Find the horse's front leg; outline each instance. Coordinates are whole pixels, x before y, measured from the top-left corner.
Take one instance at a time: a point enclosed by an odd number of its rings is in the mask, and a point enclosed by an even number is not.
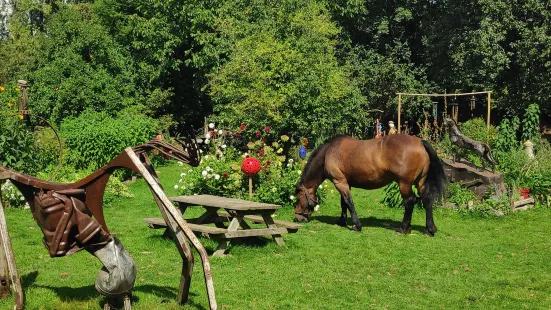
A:
[[[357,215],[353,201],[351,197],[350,191],[350,187],[346,184],[342,183],[335,183],[335,186],[340,193],[341,195],[341,203],[343,200],[346,204],[350,213],[353,223],[353,230],[357,231],[361,231],[362,230],[362,226]],[[342,213],[343,211],[341,209],[341,216],[342,218]],[[344,210],[344,214],[346,214],[346,210]],[[346,220],[345,218],[345,222],[346,224]]]
[[[341,216],[339,219],[336,224],[342,227],[346,227],[347,225],[347,220],[346,222],[347,216],[347,203],[342,195],[341,196]]]

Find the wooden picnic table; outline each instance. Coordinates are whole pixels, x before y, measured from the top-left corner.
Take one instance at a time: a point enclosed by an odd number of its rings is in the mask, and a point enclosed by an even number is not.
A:
[[[218,239],[219,243],[217,248],[212,256],[222,256],[225,254],[231,239],[263,235],[272,236],[275,241],[278,245],[283,245],[284,241],[281,235],[288,233],[295,233],[302,225],[289,222],[275,220],[271,217],[281,206],[277,205],[209,195],[194,195],[192,196],[186,196],[170,197],[169,199],[178,204],[183,216],[189,207],[198,206],[202,207],[206,210],[202,215],[196,218],[186,219],[189,226],[193,231],[201,232],[204,237],[211,239]],[[153,229],[166,228],[165,235],[169,232],[166,224],[162,218],[147,218],[143,220]],[[258,224],[265,224],[267,228],[252,228],[247,221]],[[214,224],[216,227],[208,226],[208,224]]]

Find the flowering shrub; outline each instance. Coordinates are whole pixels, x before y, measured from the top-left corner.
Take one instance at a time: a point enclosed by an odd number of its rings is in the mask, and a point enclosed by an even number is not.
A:
[[[226,135],[211,135],[202,160],[198,168],[186,169],[181,173],[181,178],[175,186],[183,195],[204,194],[209,194],[233,198],[248,199],[249,191],[248,178],[241,170],[241,161],[247,157],[256,157],[261,163],[261,170],[253,179],[253,200],[278,204],[285,206],[294,206],[296,201],[295,192],[295,185],[299,180],[306,161],[302,160],[287,159],[283,154],[282,144],[290,139],[286,135],[269,144],[263,135],[270,132],[271,127],[267,126],[261,130],[256,130],[254,136],[256,140],[247,141],[246,137],[239,136],[239,143],[230,145]],[[326,186],[321,186],[317,193],[321,201],[327,192]],[[238,149],[239,146],[246,146],[246,151]],[[246,125],[241,125],[240,131],[246,130]],[[214,132],[225,131],[212,128]]]
[[[18,189],[8,180],[1,184],[1,188],[2,196],[1,198],[3,203],[5,204],[4,207],[20,207],[24,206],[26,208],[30,208],[24,197]]]

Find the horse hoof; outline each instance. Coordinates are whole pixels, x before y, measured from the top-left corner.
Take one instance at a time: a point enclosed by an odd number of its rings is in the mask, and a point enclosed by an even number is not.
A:
[[[435,233],[435,230],[434,232],[426,229],[424,231],[424,235],[431,237],[434,237]]]
[[[401,228],[397,230],[396,229],[396,234],[397,236],[402,235],[407,235],[411,233],[411,229],[405,230]]]
[[[362,226],[353,225],[352,229],[357,232],[361,232],[362,228]]]

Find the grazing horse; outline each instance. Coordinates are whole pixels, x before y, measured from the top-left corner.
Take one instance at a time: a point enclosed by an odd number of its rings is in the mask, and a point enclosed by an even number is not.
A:
[[[437,229],[433,221],[432,208],[434,201],[443,197],[447,182],[444,170],[440,160],[435,151],[428,142],[409,135],[398,134],[385,136],[381,139],[363,140],[358,140],[348,136],[340,136],[336,137],[314,150],[303,170],[301,180],[296,186],[297,203],[295,209],[295,221],[307,222],[317,203],[316,189],[326,179],[330,179],[341,194],[341,216],[337,223],[341,226],[346,226],[347,208],[352,218],[354,230],[361,231],[362,227],[357,215],[350,191],[351,187],[367,189],[375,189],[380,188],[394,181],[398,183],[405,207],[405,211],[400,232],[408,234],[411,230],[411,216],[417,199],[412,190],[412,185],[416,185],[426,212],[426,223],[425,234],[432,236],[436,233]]]

